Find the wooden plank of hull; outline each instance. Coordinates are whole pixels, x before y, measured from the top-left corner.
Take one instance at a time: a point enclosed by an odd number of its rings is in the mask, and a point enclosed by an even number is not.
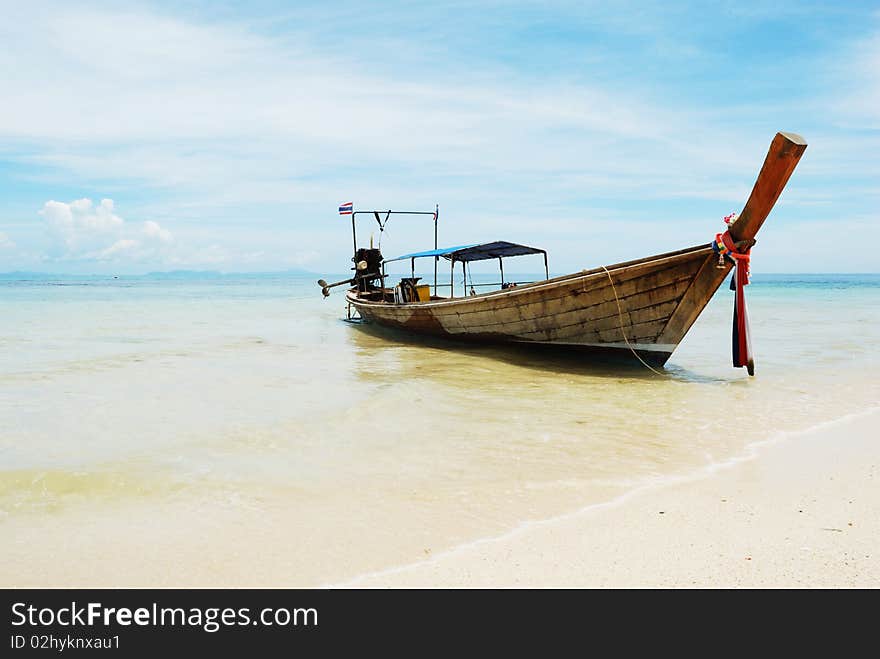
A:
[[[531,296],[543,303],[549,303],[558,298],[566,298],[573,294],[588,294],[596,289],[609,286],[607,273],[599,268],[522,286],[512,290],[498,291],[450,300],[415,303],[419,307],[436,307],[439,314],[449,313],[468,314],[508,308],[511,295],[519,300],[527,299]],[[708,244],[673,253],[660,255],[632,262],[607,267],[613,274],[619,296],[626,281],[646,279],[639,286],[652,287],[651,275],[655,275],[655,281],[663,281],[667,275],[654,273],[681,268],[684,261],[692,261],[697,265],[711,251]]]
[[[649,294],[653,291],[678,281],[692,279],[704,257],[701,253],[697,258],[671,265],[666,264],[637,272],[619,271],[614,272],[614,287],[613,289],[605,272],[585,278],[570,280],[549,288],[535,290],[523,289],[517,296],[517,308],[528,310],[528,317],[536,317],[544,315],[557,315],[575,306],[588,306],[615,301],[614,290],[621,300],[637,294]],[[501,311],[510,308],[510,303],[502,296],[485,305],[471,305],[454,311],[461,316],[472,314],[483,314],[487,311]],[[450,309],[438,308],[437,312],[440,317],[454,312]],[[535,305],[539,306],[540,310],[530,308]],[[572,302],[572,297],[581,298]]]

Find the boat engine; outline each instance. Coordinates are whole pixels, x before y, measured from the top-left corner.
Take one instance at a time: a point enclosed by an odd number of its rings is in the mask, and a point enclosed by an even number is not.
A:
[[[360,292],[365,292],[382,287],[382,279],[381,275],[383,258],[379,249],[375,248],[359,248],[353,258],[355,274],[354,280]]]

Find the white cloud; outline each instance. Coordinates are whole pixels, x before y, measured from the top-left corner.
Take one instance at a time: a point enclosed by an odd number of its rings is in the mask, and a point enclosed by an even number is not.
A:
[[[861,82],[860,88],[848,99],[851,104],[848,109],[860,113],[862,117],[868,121],[871,128],[880,128],[880,30],[877,30],[871,38],[858,45],[855,59],[856,67],[855,71]]]
[[[169,231],[160,227],[159,223],[149,220],[144,223],[142,232],[145,241],[168,244],[174,239]]]
[[[150,10],[104,11],[63,3],[46,12],[18,2],[0,25],[0,62],[5,96],[16,102],[0,104],[0,144],[14,158],[39,167],[40,176],[90,188],[137,186],[147,201],[126,213],[156,219],[174,228],[175,237],[152,219],[135,225],[120,219],[111,203],[79,208],[78,202],[43,208],[53,239],[52,257],[180,265],[240,265],[248,267],[318,261],[332,250],[348,250],[345,227],[314,226],[333,216],[334,203],[353,197],[358,206],[443,207],[442,235],[452,240],[479,227],[483,232],[492,213],[525,214],[524,241],[567,217],[585,218],[585,200],[597,205],[597,218],[612,208],[621,227],[651,216],[673,246],[703,241],[702,231],[681,230],[681,206],[705,199],[710,222],[744,203],[774,130],[802,130],[812,145],[780,205],[813,203],[841,209],[841,200],[876,197],[876,186],[849,175],[856,169],[869,178],[878,166],[863,138],[849,146],[837,135],[820,135],[799,123],[828,110],[779,94],[776,106],[697,93],[678,97],[649,75],[616,75],[608,52],[587,42],[576,46],[584,66],[568,65],[559,73],[509,65],[485,47],[485,59],[452,53],[441,30],[427,29],[416,38],[382,37],[357,29],[342,49],[336,36],[340,9],[291,9],[282,26],[256,20],[194,20]],[[668,31],[664,5],[638,21],[618,9],[582,8],[580,21],[604,21],[609,32],[676,51],[676,63],[693,51],[686,34]],[[880,39],[862,43],[855,67],[848,58],[840,76],[860,76],[872,84],[851,106],[876,118],[880,100]],[[571,247],[590,234],[586,224],[570,228],[560,252],[581,264],[581,248]],[[631,257],[641,255],[622,227],[611,238]],[[839,172],[847,187],[827,185],[826,172]],[[516,9],[497,13],[499,34]],[[301,252],[301,245],[322,246],[324,256]],[[730,98],[746,83],[730,80]]]
[[[121,178],[164,187],[198,189],[202,196],[232,195],[247,204],[268,183],[306,181],[305,193],[321,194],[316,172],[325,182],[337,168],[381,162],[438,174],[447,171],[484,177],[555,175],[561,172],[613,176],[623,172],[646,190],[669,191],[671,178],[657,173],[679,170],[671,185],[712,164],[722,173],[752,163],[735,150],[716,148],[724,133],[717,125],[700,130],[694,111],[666,107],[641,90],[627,92],[581,81],[520,77],[486,68],[435,75],[396,75],[314,46],[308,38],[283,41],[236,26],[190,22],[152,13],[95,13],[59,10],[52,18],[29,17],[30,39],[22,40],[20,28],[4,35],[16,45],[7,49],[10,68],[25,60],[31,74],[10,79],[8,92],[17,102],[0,106],[0,135],[32,138],[46,145],[30,158],[90,178]]]
[[[119,235],[122,230],[124,221],[114,213],[114,206],[111,199],[103,199],[96,207],[90,199],[84,198],[67,203],[51,200],[46,203],[40,213],[45,219],[55,246],[55,252],[70,255],[80,254],[97,248]]]
[[[880,11],[874,17],[874,29],[864,38],[853,40],[841,47],[841,56],[826,63],[824,67],[825,74],[832,82],[824,92],[823,104],[825,110],[830,110],[826,118],[831,125],[848,130],[848,139],[859,139],[861,148],[865,150],[865,141],[880,125]]]
[[[119,239],[109,247],[101,251],[98,256],[98,260],[107,260],[127,253],[130,254],[140,246],[140,244],[137,240],[129,239]]]
[[[3,232],[0,232],[0,249],[10,249],[16,247],[15,243]]]
[[[45,220],[51,242],[49,257],[60,260],[113,260],[126,259],[141,260],[158,256],[173,240],[172,234],[154,221],[149,220],[139,224],[127,222],[115,213],[115,205],[112,199],[103,199],[96,206],[90,199],[84,198],[69,202],[47,201],[39,213]]]
[[[103,199],[98,205],[85,198],[69,202],[47,201],[39,213],[43,219],[50,239],[48,250],[42,257],[43,262],[52,261],[61,264],[91,264],[96,268],[129,266],[144,269],[207,267],[219,269],[246,269],[250,270],[300,268],[314,261],[319,256],[316,252],[302,249],[299,245],[276,244],[275,249],[270,252],[253,247],[253,236],[245,236],[234,245],[218,243],[212,232],[189,231],[188,240],[180,241],[156,220],[132,222],[116,214],[113,199]],[[4,234],[0,234],[0,248],[5,247]]]

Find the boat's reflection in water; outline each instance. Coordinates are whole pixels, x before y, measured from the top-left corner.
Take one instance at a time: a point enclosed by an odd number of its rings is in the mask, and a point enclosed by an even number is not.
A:
[[[433,363],[450,361],[461,367],[466,362],[495,361],[520,369],[544,371],[557,374],[577,375],[604,378],[642,380],[669,379],[692,382],[727,382],[727,379],[696,372],[670,361],[663,367],[654,367],[650,370],[628,351],[606,351],[585,349],[574,346],[561,346],[544,344],[482,343],[415,334],[366,322],[352,321],[344,323],[351,328],[350,334],[352,343],[360,357],[386,352],[399,358],[402,367],[407,359],[411,359],[421,367],[428,361]]]

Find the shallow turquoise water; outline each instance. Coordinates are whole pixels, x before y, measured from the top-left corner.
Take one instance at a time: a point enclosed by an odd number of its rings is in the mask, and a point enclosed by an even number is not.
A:
[[[756,274],[747,292],[757,366],[755,379],[730,366],[731,292],[722,287],[659,377],[637,364],[590,362],[580,355],[548,355],[523,348],[478,347],[376,334],[343,322],[343,295],[322,299],[313,277],[284,275],[166,278],[0,280],[0,523],[25,538],[49,519],[62,527],[83,515],[97,516],[137,537],[134,521],[163,510],[159,527],[165,537],[182,539],[195,520],[213,516],[231,521],[210,531],[222,537],[261,519],[274,522],[260,527],[259,543],[287,547],[288,554],[268,552],[263,570],[288,564],[291,529],[297,529],[301,551],[323,551],[327,565],[308,568],[318,581],[411,559],[417,545],[443,546],[501,531],[523,520],[539,518],[607,498],[639,484],[730,458],[750,443],[878,405],[877,342],[880,319],[880,275],[766,275]],[[366,534],[384,548],[368,559],[353,556]],[[230,554],[223,573],[246,577],[250,568]],[[22,565],[28,548],[24,544],[10,556],[10,565]],[[82,538],[69,550],[86,553],[89,540]]]

